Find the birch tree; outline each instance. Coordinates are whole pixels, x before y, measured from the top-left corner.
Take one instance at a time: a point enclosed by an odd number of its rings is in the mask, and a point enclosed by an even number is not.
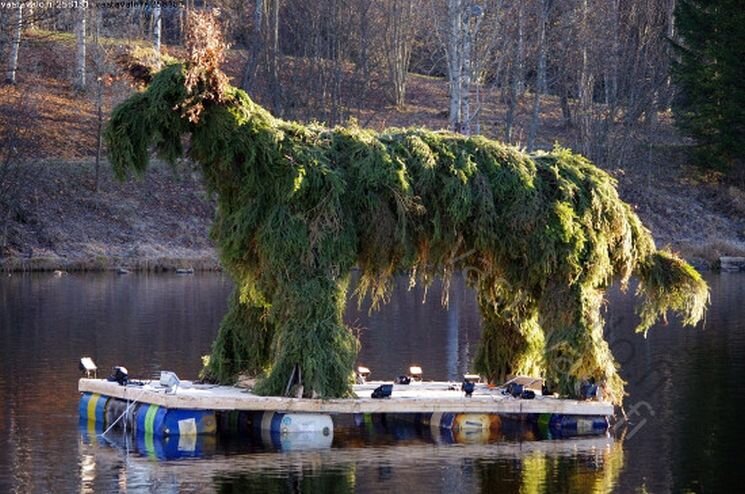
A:
[[[156,52],[160,53],[161,47],[161,35],[162,29],[161,8],[160,3],[156,3],[153,12],[153,47]]]
[[[86,9],[82,8],[77,9],[76,28],[76,69],[74,87],[79,90],[84,90],[86,86],[86,44],[85,40],[86,32]]]
[[[23,27],[23,3],[19,1],[15,14],[15,18],[13,24],[13,36],[11,43],[10,52],[8,62],[8,67],[6,75],[6,82],[10,84],[16,84],[16,74],[18,66],[18,59]]]
[[[552,0],[540,0],[538,19],[538,54],[536,68],[536,82],[534,92],[534,98],[527,144],[527,150],[530,152],[534,150],[536,137],[538,129],[540,117],[540,102],[541,98],[547,91],[547,83],[546,68],[547,54],[546,31]]]
[[[471,86],[474,80],[474,43],[484,11],[483,7],[469,0],[448,0],[447,14],[448,18],[447,45],[449,92],[449,128],[454,131],[470,134],[472,120],[474,115],[470,106],[470,100]]]

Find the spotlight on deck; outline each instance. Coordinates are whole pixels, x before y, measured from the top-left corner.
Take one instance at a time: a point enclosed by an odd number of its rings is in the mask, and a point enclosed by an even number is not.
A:
[[[85,372],[86,377],[90,378],[92,374],[95,379],[97,376],[97,367],[92,358],[88,357],[82,357],[79,364],[79,368],[81,372]]]
[[[175,393],[178,387],[181,382],[177,375],[173,372],[169,371],[161,371],[160,378],[159,382],[161,386],[168,388],[166,392]]]
[[[128,382],[128,371],[126,367],[120,366],[115,366],[112,371],[112,375],[106,379],[111,382],[116,382],[122,386],[126,386]]]
[[[410,366],[410,376],[413,381],[415,381],[419,382],[422,380],[422,376],[423,372],[422,371],[422,367],[414,365],[416,366]]]
[[[369,368],[363,366],[359,366],[357,369],[357,380],[358,384],[363,384],[366,382],[368,377],[371,372]]]
[[[481,382],[481,376],[478,374],[464,374],[463,377],[464,382],[478,383]]]

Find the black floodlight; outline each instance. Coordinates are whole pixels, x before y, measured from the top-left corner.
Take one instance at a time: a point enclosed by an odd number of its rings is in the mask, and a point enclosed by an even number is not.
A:
[[[372,393],[371,397],[375,399],[389,398],[392,394],[393,386],[392,384],[383,384],[375,389]]]

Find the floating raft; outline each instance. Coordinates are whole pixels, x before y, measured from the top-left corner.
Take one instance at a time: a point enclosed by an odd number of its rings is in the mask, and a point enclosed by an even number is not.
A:
[[[360,424],[387,420],[413,423],[435,430],[464,431],[482,431],[487,439],[490,431],[499,430],[506,421],[526,422],[545,432],[548,438],[606,433],[609,418],[613,413],[613,404],[597,401],[578,401],[538,395],[533,399],[522,399],[502,394],[501,389],[477,384],[471,397],[465,396],[457,382],[414,382],[408,385],[394,385],[391,398],[371,399],[372,391],[383,383],[373,382],[354,386],[355,398],[329,400],[258,396],[243,388],[211,385],[191,385],[187,387],[167,388],[154,381],[138,385],[122,385],[102,379],[80,379],[80,419],[104,428],[116,423],[137,433],[161,437],[224,433],[265,432],[282,434],[320,432],[326,437],[331,436],[335,422]]]
[[[602,416],[613,415],[613,405],[608,402],[571,400],[539,395],[532,399],[518,399],[508,395],[503,395],[500,388],[491,388],[482,384],[476,385],[473,395],[468,399],[460,389],[460,383],[444,382],[423,382],[406,385],[394,385],[391,398],[371,399],[372,391],[385,382],[371,382],[354,386],[355,398],[326,400],[298,398],[258,396],[243,388],[211,385],[193,385],[187,388],[179,387],[175,393],[167,393],[168,389],[159,385],[156,381],[139,386],[126,386],[100,379],[80,379],[79,391],[83,393],[94,393],[112,398],[156,405],[169,409],[263,411],[294,413],[356,414],[399,413],[435,413],[440,412],[463,413],[547,414]]]

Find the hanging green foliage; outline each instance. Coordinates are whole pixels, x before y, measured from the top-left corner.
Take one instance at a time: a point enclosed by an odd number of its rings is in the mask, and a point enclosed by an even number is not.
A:
[[[151,148],[171,163],[183,154],[183,136],[189,136],[188,156],[200,165],[207,188],[216,195],[218,205],[212,233],[224,266],[236,282],[237,292],[221,326],[206,373],[216,380],[230,383],[240,371],[262,376],[257,391],[266,394],[285,394],[291,383],[300,384],[304,396],[336,397],[348,395],[358,342],[342,321],[350,272],[356,266],[361,272],[356,294],[382,304],[388,299],[396,273],[409,273],[413,282],[428,284],[438,276],[447,283],[453,272],[464,270],[477,295],[484,322],[483,344],[476,360],[478,370],[496,381],[517,372],[542,373],[553,388],[565,395],[575,395],[578,380],[592,377],[605,383],[612,400],[621,402],[624,387],[605,339],[600,311],[604,290],[616,279],[625,284],[633,274],[640,277],[642,331],[670,309],[681,315],[684,324],[695,324],[703,315],[709,288],[692,268],[669,252],[657,251],[650,235],[629,206],[619,199],[614,179],[578,155],[562,148],[533,156],[492,140],[418,128],[374,131],[354,126],[330,128],[278,120],[215,74],[218,55],[194,56],[185,64],[170,64],[155,75],[145,91],[136,94],[114,109],[106,134],[111,163],[119,177],[145,172]]]

